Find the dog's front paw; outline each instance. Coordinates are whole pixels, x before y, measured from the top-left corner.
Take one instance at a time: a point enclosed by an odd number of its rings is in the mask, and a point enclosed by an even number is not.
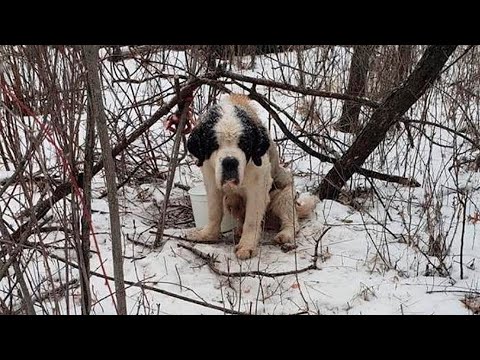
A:
[[[219,239],[220,235],[220,231],[213,231],[208,228],[198,229],[199,228],[195,228],[187,232],[187,238],[191,240],[198,241],[215,241]]]
[[[279,244],[281,244],[292,243],[294,239],[294,229],[292,228],[286,228],[282,230],[274,237],[274,241]]]
[[[238,259],[243,260],[245,260],[253,257],[256,256],[257,252],[257,246],[250,244],[239,243],[235,248],[235,253]]]

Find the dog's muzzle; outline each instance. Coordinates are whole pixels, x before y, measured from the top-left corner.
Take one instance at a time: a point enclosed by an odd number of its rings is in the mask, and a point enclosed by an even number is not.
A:
[[[239,183],[239,175],[238,171],[239,161],[234,157],[229,156],[223,159],[221,164],[222,166],[222,185],[227,184],[225,183],[230,183],[233,185],[238,185]]]

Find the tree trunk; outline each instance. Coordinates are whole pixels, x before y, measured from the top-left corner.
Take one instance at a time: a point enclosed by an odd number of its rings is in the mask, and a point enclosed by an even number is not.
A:
[[[375,46],[371,45],[359,45],[354,47],[354,51],[352,57],[349,75],[349,79],[346,94],[352,96],[363,97],[365,93],[369,68],[369,64],[371,56],[374,52]],[[336,125],[337,130],[345,132],[354,133],[360,129],[359,117],[361,106],[358,102],[355,102],[346,100],[343,105],[342,114]]]
[[[90,314],[91,306],[90,279],[90,241],[91,205],[91,184],[94,160],[95,138],[95,119],[92,114],[92,109],[88,105],[87,112],[85,144],[85,151],[83,181],[83,188],[84,200],[82,217],[81,222],[81,243],[77,245],[77,251],[78,263],[80,271],[81,299],[81,306],[82,314],[86,315]]]
[[[404,114],[424,93],[437,77],[446,62],[455,49],[456,45],[446,46],[429,46],[413,72],[401,87],[391,93],[375,111],[369,121],[359,134],[354,143],[328,173],[315,192],[321,199],[335,199],[339,196],[340,190],[384,138],[389,128],[399,120]]]
[[[102,155],[105,171],[110,217],[110,222],[112,241],[112,252],[117,304],[117,313],[125,316],[127,312],[126,305],[126,297],[124,279],[122,249],[118,203],[117,195],[116,176],[115,166],[109,139],[108,129],[104,109],[101,91],[98,62],[98,46],[90,45],[85,45],[83,49],[84,56],[87,73],[87,86],[89,105],[92,117],[95,119],[102,151]]]
[[[400,85],[406,78],[412,66],[413,58],[412,59],[413,53],[413,45],[399,45],[398,50],[398,70],[396,74],[395,84]]]

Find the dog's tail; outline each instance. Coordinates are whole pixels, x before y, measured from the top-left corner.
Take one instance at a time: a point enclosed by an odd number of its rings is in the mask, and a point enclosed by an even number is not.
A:
[[[318,197],[311,195],[306,195],[296,200],[296,210],[298,218],[301,219],[307,218],[312,213],[316,206],[319,202],[320,201]]]

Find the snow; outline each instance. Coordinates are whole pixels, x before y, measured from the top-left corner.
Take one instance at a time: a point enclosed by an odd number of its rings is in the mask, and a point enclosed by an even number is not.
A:
[[[310,218],[302,222],[295,249],[285,252],[271,242],[275,233],[265,232],[258,257],[245,261],[238,261],[234,254],[233,236],[229,232],[220,243],[195,244],[169,237],[161,249],[153,249],[140,245],[154,243],[159,204],[165,191],[165,182],[128,184],[119,191],[123,242],[125,279],[237,312],[257,314],[471,314],[461,301],[468,291],[478,292],[480,276],[480,249],[478,239],[478,223],[466,220],[463,238],[457,186],[468,192],[466,215],[474,215],[480,200],[480,173],[463,169],[456,175],[449,171],[454,156],[468,148],[468,143],[442,129],[426,126],[423,131],[441,145],[456,143],[457,149],[433,145],[424,137],[416,137],[414,149],[409,148],[406,136],[392,135],[367,161],[363,167],[383,172],[415,177],[423,186],[419,188],[409,188],[372,179],[383,203],[374,196],[366,196],[361,210],[330,200],[321,201]],[[136,286],[127,285],[128,314],[224,314],[221,311]],[[301,194],[310,191],[333,166],[308,156],[288,141],[282,145],[281,153],[295,175],[296,188]],[[113,277],[108,201],[98,196],[105,190],[102,172],[94,177],[92,209],[93,226],[106,273]],[[435,256],[427,255],[428,231],[426,211],[437,207],[440,212],[434,223],[434,232],[445,235],[451,250],[443,260],[450,273],[446,276],[432,269],[440,263]],[[318,268],[295,274],[272,277],[262,275],[235,277],[215,274],[203,260],[186,248],[178,246],[183,244],[213,256],[218,269],[227,273],[260,271],[270,274],[295,271],[311,265],[318,241]],[[66,281],[64,263],[35,252],[29,274],[39,282],[47,278],[49,268],[57,284]],[[144,92],[147,99],[155,90],[144,84],[131,84],[130,88],[117,83],[112,89],[105,91],[106,108],[115,112],[130,95]],[[281,53],[278,58],[262,57],[253,69],[241,71],[245,75],[279,79],[282,68],[274,64],[290,62],[294,67],[296,56]],[[92,275],[93,314],[116,314],[104,278]],[[195,166],[186,166],[184,162],[177,170],[174,181],[192,187],[201,181],[201,171]],[[67,299],[61,296],[45,300],[42,307],[35,305],[38,313],[67,313]],[[336,119],[341,111],[341,101],[333,100],[319,104],[319,117]],[[326,84],[318,77],[310,83],[312,87],[321,85],[329,91],[342,91],[346,79],[339,73]],[[280,106],[293,114],[298,111],[293,99],[273,90],[270,97]],[[119,121],[130,131],[142,121],[131,109]],[[345,143],[332,145],[337,152],[345,150],[352,141],[351,135],[330,131],[331,136]],[[68,298],[68,312],[80,314],[79,290],[78,286]],[[76,262],[75,251],[61,248],[48,250],[57,256]],[[347,69],[350,55],[343,46],[332,50]],[[185,63],[184,53],[169,52],[172,69]],[[346,187],[371,186],[363,177],[355,175]],[[62,232],[53,232],[44,240],[50,244],[62,241],[66,235]],[[21,208],[20,204],[11,204],[3,219],[12,220]],[[94,251],[90,260],[92,272],[101,273],[100,259]],[[157,123],[150,132],[160,142],[164,135],[161,124]],[[438,121],[447,115],[442,111],[434,114],[432,110],[427,113],[427,121]],[[429,109],[444,109],[439,104],[443,100],[431,95]],[[463,243],[464,277],[460,278],[459,257],[462,238]],[[185,229],[165,229],[166,235],[185,236]],[[417,104],[408,114],[413,118],[419,118],[423,106]],[[59,202],[49,213],[53,215],[58,209],[68,214],[72,211]],[[151,115],[158,107],[142,107],[143,120]],[[170,198],[186,196],[188,192],[174,187]],[[12,175],[14,171],[4,171],[0,162],[0,182]],[[279,138],[284,135],[273,123],[269,130]],[[168,88],[170,80],[160,79],[157,85],[160,89]],[[55,156],[51,146],[43,142],[49,158]],[[201,109],[207,101],[199,95],[196,106]],[[133,73],[136,67],[133,61],[128,61],[128,72]],[[313,58],[313,49],[304,52],[305,59]],[[70,269],[71,278],[79,277],[75,269]],[[168,164],[159,162],[158,166],[166,171]],[[258,106],[264,120],[269,115]],[[133,145],[141,150],[142,143],[137,140]],[[169,155],[171,143],[162,149]],[[0,286],[8,286],[3,279]],[[478,124],[478,113],[473,115]],[[294,126],[287,121],[292,132]],[[330,228],[320,240],[320,235]],[[397,152],[401,152],[401,163]]]
[[[14,173],[14,171],[2,171],[4,170],[0,171],[0,182],[7,181]]]

